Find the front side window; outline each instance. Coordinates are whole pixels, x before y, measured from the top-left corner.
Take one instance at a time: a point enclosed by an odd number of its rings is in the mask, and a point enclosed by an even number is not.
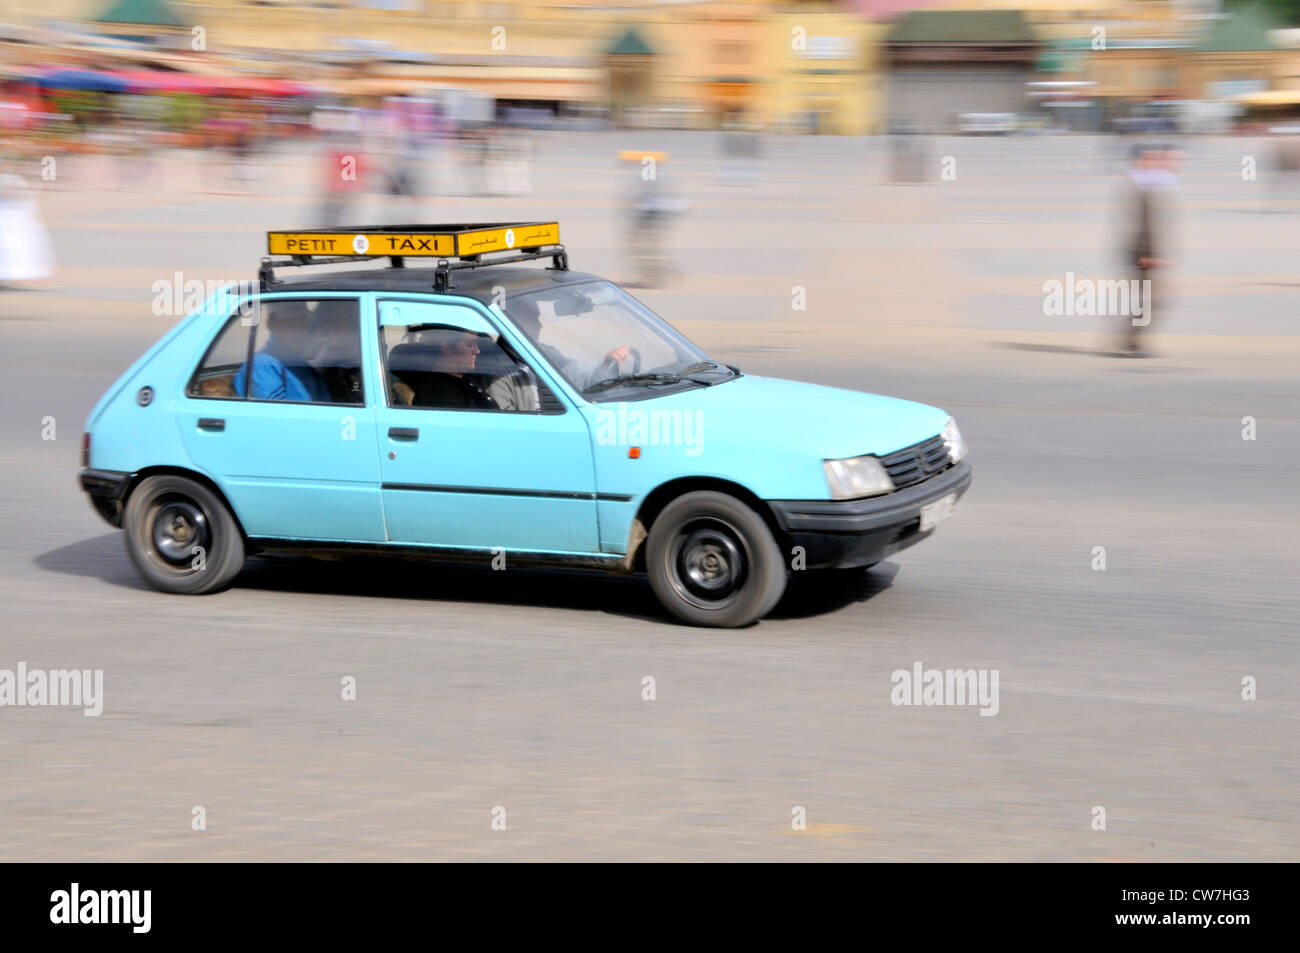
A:
[[[362,372],[359,306],[355,299],[292,299],[259,302],[250,314],[231,316],[190,383],[189,396],[358,405],[364,403]]]
[[[407,325],[385,325],[383,333],[390,405],[429,409],[486,410],[523,412],[536,412],[542,409],[538,382],[529,369],[502,346],[494,335],[446,324],[423,323]]]

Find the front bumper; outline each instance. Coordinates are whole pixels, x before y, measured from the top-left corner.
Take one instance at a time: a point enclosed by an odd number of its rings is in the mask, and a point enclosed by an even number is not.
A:
[[[105,521],[120,529],[125,496],[133,475],[128,472],[88,469],[80,471],[79,480],[82,490],[87,493],[94,508]]]
[[[927,481],[883,496],[845,501],[768,501],[780,526],[792,546],[804,547],[807,568],[847,568],[871,565],[930,536],[934,529],[920,532],[920,508],[953,493],[959,499],[971,484],[972,472],[969,463],[963,461]]]

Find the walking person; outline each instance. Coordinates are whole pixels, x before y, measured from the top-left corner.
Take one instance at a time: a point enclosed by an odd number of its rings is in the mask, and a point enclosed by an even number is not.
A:
[[[1274,208],[1279,211],[1285,211],[1284,203],[1300,194],[1296,184],[1300,182],[1300,126],[1285,126],[1273,129],[1274,137],[1274,148],[1272,186],[1271,190]]]
[[[1177,183],[1173,170],[1174,153],[1168,147],[1146,145],[1135,148],[1128,173],[1129,180],[1127,234],[1124,246],[1127,266],[1137,281],[1137,292],[1131,301],[1130,314],[1123,318],[1118,356],[1142,358],[1152,356],[1149,347],[1144,347],[1144,338],[1148,337],[1157,307],[1163,307],[1163,302],[1157,293],[1157,273],[1170,265],[1170,215]]]
[[[51,275],[54,269],[54,258],[50,237],[40,218],[37,199],[22,177],[11,173],[0,174],[0,291],[39,287],[38,283]]]
[[[362,191],[363,173],[369,174],[369,168],[364,165],[362,150],[363,143],[361,119],[356,109],[318,109],[312,120],[313,127],[322,136],[319,148],[319,196],[315,219],[318,227],[330,228],[342,226],[356,204],[356,197]]]

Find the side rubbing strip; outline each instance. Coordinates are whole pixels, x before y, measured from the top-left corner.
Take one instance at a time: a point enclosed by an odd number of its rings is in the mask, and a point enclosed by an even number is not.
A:
[[[552,491],[506,488],[394,483],[384,483],[382,490],[497,495],[540,498],[587,500],[614,502],[627,502],[632,500],[632,495],[616,494],[603,494],[575,491]]]

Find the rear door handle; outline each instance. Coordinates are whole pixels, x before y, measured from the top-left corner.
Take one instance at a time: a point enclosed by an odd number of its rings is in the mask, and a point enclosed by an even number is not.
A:
[[[390,427],[388,431],[388,435],[390,439],[399,440],[418,440],[419,431],[418,428],[402,427]]]
[[[202,430],[219,432],[225,430],[225,420],[220,418],[200,418],[198,421],[198,428]]]

